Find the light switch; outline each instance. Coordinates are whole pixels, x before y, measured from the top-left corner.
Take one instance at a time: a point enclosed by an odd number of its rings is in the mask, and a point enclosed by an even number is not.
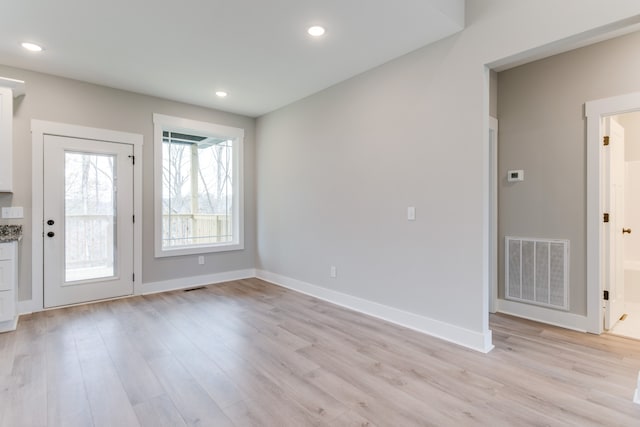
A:
[[[330,269],[330,277],[332,278],[336,278],[337,276],[337,270],[336,266],[331,266]]]
[[[415,207],[408,207],[407,214],[407,219],[410,221],[415,221],[416,217]]]

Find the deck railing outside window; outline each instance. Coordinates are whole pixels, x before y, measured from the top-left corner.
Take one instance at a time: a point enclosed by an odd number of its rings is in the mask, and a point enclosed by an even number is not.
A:
[[[173,214],[171,215],[163,215],[163,247],[169,248],[175,246],[224,243],[232,241],[232,216],[221,214]]]

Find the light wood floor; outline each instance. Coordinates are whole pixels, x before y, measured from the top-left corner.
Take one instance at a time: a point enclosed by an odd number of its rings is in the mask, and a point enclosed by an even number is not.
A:
[[[491,322],[496,350],[484,355],[253,279],[212,286],[189,292],[175,292],[55,310],[22,317],[17,331],[0,335],[0,425],[9,427],[30,426],[246,426],[298,426],[317,425],[344,426],[522,426],[529,425],[574,426],[640,426],[640,406],[631,403],[640,361],[640,342],[612,336],[591,336],[503,316],[492,316]]]

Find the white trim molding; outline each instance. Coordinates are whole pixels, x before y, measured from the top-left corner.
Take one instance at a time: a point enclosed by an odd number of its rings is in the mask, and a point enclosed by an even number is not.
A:
[[[183,289],[187,289],[195,287],[203,286],[237,280],[247,279],[256,277],[256,273],[255,269],[240,270],[203,275],[174,279],[169,280],[145,283],[136,288],[136,295],[145,295]]]
[[[44,305],[43,250],[43,241],[39,236],[43,236],[44,228],[44,206],[43,202],[44,182],[44,136],[49,135],[132,144],[135,157],[139,159],[134,170],[134,189],[133,202],[134,214],[137,220],[134,225],[134,271],[135,275],[134,292],[138,284],[142,282],[142,230],[143,226],[142,203],[143,198],[142,191],[143,164],[142,160],[143,142],[143,136],[138,134],[32,119],[31,123],[32,143],[32,278],[31,302],[22,301],[19,308],[27,312],[34,312],[43,310]]]
[[[587,228],[587,331],[598,334],[603,333],[603,318],[604,314],[602,304],[603,285],[602,268],[603,240],[601,222],[603,211],[603,189],[601,184],[602,164],[602,146],[600,142],[602,137],[602,118],[608,116],[640,110],[640,92],[637,92],[603,99],[590,101],[585,103],[585,113],[587,124]]]
[[[2,322],[0,322],[0,333],[14,331],[17,329],[17,325],[19,320],[19,315],[15,315],[14,319]]]
[[[509,300],[499,299],[497,307],[499,313],[510,315],[538,322],[556,326],[581,332],[587,332],[588,318],[585,316],[579,315],[564,311]]]
[[[117,299],[129,298],[135,296],[152,294],[185,289],[237,280],[247,279],[256,277],[256,273],[255,269],[240,270],[174,279],[163,281],[144,283],[135,286],[135,293],[132,295],[110,299],[87,302],[94,303]],[[18,311],[20,315],[29,314],[45,310],[40,304],[40,306],[32,300],[19,301]],[[54,309],[61,308],[56,306]],[[73,305],[82,305],[83,303]]]
[[[30,314],[34,312],[43,310],[43,307],[36,307],[34,310],[34,303],[32,299],[28,300],[24,300],[18,301],[18,314],[21,315]]]
[[[154,254],[155,258],[207,253],[243,250],[244,246],[244,153],[244,129],[153,113],[154,131],[154,220]],[[183,132],[187,134],[223,138],[232,140],[232,176],[233,198],[232,207],[233,223],[232,241],[225,243],[214,243],[186,245],[166,248],[162,246],[163,229],[163,166],[163,135],[164,131]]]
[[[486,208],[488,225],[485,228],[487,234],[486,238],[488,242],[488,285],[489,291],[488,312],[493,313],[497,312],[498,300],[498,212],[498,120],[490,115],[489,120],[489,134],[487,137],[488,142],[485,154],[488,159],[488,176],[485,180],[489,195],[488,200],[484,200],[489,204]]]
[[[487,353],[493,349],[491,330],[484,333],[474,331],[388,306],[325,288],[277,274],[262,270],[256,270],[256,277],[276,285],[298,292],[374,317],[447,341],[481,352]]]

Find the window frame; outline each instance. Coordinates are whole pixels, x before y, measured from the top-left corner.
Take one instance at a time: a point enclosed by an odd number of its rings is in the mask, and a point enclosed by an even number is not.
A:
[[[244,129],[154,113],[153,115],[154,133],[154,243],[155,258],[198,254],[222,252],[240,250],[244,250],[244,232],[243,149]],[[163,131],[178,132],[214,137],[226,137],[234,139],[232,150],[232,167],[233,207],[232,211],[233,231],[233,238],[231,242],[195,245],[191,245],[175,248],[162,248],[162,221],[163,161]]]

